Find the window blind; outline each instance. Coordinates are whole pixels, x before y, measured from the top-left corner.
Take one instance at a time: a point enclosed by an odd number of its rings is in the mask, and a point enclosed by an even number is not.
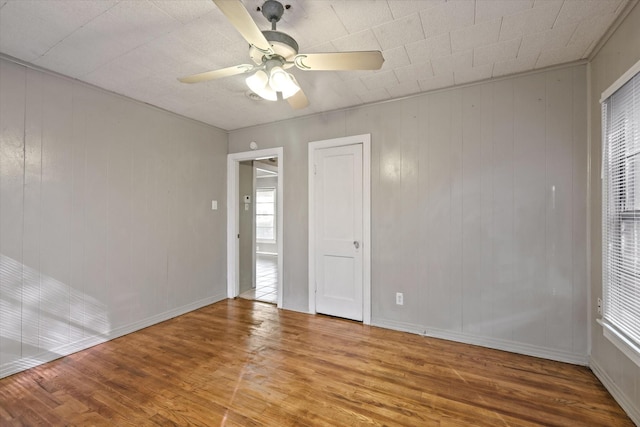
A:
[[[276,205],[276,192],[275,188],[260,188],[256,190],[256,236],[258,240],[276,240],[276,223],[275,219]]]
[[[603,144],[603,295],[603,318],[606,324],[627,340],[635,344],[635,348],[640,348],[640,73],[636,73],[633,77],[602,102]]]

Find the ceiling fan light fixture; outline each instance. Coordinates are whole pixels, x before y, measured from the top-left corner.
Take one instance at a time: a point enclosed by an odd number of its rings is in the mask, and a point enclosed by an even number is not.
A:
[[[283,68],[279,66],[275,66],[270,70],[269,83],[272,89],[277,92],[284,92],[284,90],[287,86],[290,78],[287,72],[285,72]]]
[[[264,99],[271,101],[277,101],[277,93],[270,87],[269,82],[269,78],[266,72],[262,70],[259,70],[245,80],[248,87],[255,93]]]
[[[294,95],[299,91],[301,90],[300,86],[297,83],[291,74],[287,73],[288,74],[288,78],[287,83],[285,88],[282,92],[283,94],[283,98],[286,99]]]
[[[282,67],[278,66],[274,66],[270,71],[269,80],[269,84],[270,88],[276,92],[281,92],[284,99],[286,99],[298,92],[300,89],[299,85],[296,82],[291,74],[285,71]]]

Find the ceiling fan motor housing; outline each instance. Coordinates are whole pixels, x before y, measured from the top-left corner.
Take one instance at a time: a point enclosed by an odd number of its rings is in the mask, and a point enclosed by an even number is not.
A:
[[[298,44],[293,38],[285,33],[278,31],[266,30],[262,32],[265,37],[274,51],[274,54],[266,55],[256,48],[252,46],[250,49],[249,54],[252,60],[258,65],[260,65],[272,59],[280,59],[284,62],[291,62],[294,56],[298,54]],[[291,63],[288,64],[284,63],[283,68],[289,68],[294,65]]]

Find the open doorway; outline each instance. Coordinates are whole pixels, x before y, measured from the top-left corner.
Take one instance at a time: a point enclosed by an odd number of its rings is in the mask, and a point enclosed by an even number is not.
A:
[[[283,201],[282,192],[283,184],[282,147],[228,155],[228,234],[227,241],[228,263],[228,298],[239,297],[282,305],[282,267],[283,263],[282,250]]]
[[[247,161],[240,162],[240,199],[239,224],[240,228],[239,269],[240,297],[248,299],[277,304],[278,258],[277,232],[278,164],[277,157],[268,159]]]

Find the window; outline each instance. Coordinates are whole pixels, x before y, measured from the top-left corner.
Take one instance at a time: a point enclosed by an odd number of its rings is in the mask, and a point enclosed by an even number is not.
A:
[[[603,140],[603,301],[603,323],[606,335],[638,364],[640,360],[640,73],[637,72],[602,102]]]
[[[276,218],[275,214],[276,204],[276,192],[275,188],[258,188],[256,191],[256,239],[262,241],[276,241]]]

